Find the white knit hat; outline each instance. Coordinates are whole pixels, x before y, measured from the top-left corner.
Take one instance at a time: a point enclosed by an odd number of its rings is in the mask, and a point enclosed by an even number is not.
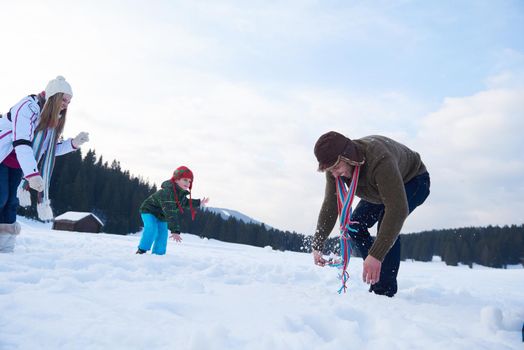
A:
[[[73,95],[72,90],[70,85],[65,79],[63,76],[57,76],[56,79],[51,80],[48,84],[45,89],[46,99],[47,99],[58,93],[64,93],[72,96]]]

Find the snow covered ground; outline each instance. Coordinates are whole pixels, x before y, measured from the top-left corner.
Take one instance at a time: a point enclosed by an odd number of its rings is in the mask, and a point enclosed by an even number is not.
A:
[[[186,233],[182,245],[169,242],[166,256],[134,255],[140,237],[51,231],[49,225],[21,219],[23,231],[14,254],[0,254],[0,349],[192,349],[196,350],[213,349],[389,349],[439,349],[524,349],[521,333],[524,318],[524,268],[504,269],[449,267],[442,263],[402,262],[398,295],[392,299],[371,294],[360,280],[362,260],[355,258],[351,260],[349,293],[338,296],[339,282],[336,269],[315,267],[310,255],[203,240]]]

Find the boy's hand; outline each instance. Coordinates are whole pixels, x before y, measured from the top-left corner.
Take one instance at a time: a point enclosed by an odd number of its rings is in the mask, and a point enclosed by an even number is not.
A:
[[[205,197],[201,199],[200,206],[202,207],[206,206],[209,201],[209,200],[210,199]]]
[[[171,234],[171,238],[175,241],[180,243],[181,241],[182,243],[182,237],[181,239],[180,233],[176,232],[172,232]]]

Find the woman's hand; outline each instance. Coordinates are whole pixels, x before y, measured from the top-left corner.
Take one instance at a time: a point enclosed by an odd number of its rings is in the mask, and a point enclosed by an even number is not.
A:
[[[200,206],[202,207],[206,206],[209,201],[209,198],[205,197],[201,199]]]
[[[86,132],[80,132],[72,141],[74,148],[78,148],[82,146],[84,143],[89,141],[89,134]]]

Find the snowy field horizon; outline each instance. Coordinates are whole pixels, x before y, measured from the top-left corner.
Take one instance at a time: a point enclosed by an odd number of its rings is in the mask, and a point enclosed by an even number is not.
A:
[[[352,257],[348,293],[339,295],[338,271],[333,268],[321,268],[314,265],[310,254],[278,251],[205,239],[182,233],[183,242],[179,245],[170,240],[166,256],[134,255],[141,233],[126,236],[50,230],[52,226],[20,217],[22,228],[14,254],[0,254],[0,350],[37,349],[331,349],[341,348],[370,349],[523,349],[521,331],[524,319],[524,269],[518,265],[506,270],[477,266],[447,266],[438,259],[429,263],[407,261],[401,262],[398,293],[393,299],[370,294],[361,279],[362,259]]]

